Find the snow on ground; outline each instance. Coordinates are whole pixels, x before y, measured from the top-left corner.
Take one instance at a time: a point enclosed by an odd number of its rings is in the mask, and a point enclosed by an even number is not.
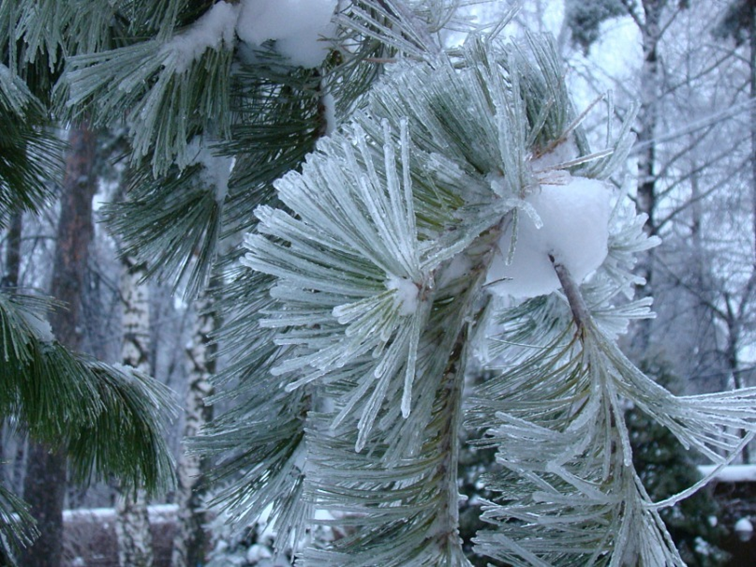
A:
[[[750,464],[748,465],[730,465],[726,466],[716,474],[713,480],[720,482],[729,483],[756,482],[756,464]],[[697,467],[702,476],[707,476],[713,472],[717,467],[713,465],[702,465]]]

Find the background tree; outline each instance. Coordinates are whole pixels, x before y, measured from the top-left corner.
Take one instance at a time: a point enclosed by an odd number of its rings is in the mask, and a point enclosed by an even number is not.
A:
[[[144,265],[132,262],[125,256],[121,274],[121,293],[123,300],[123,320],[122,363],[126,366],[146,374],[151,371],[149,358],[150,320],[150,307],[149,285],[144,281],[146,269]],[[141,486],[118,489],[116,504],[116,530],[118,541],[118,559],[120,567],[151,567],[153,563],[152,539],[147,508],[147,491]]]
[[[92,173],[95,158],[96,134],[85,124],[70,130],[69,139],[70,148],[66,160],[66,172],[63,180],[60,219],[58,224],[57,249],[53,271],[51,295],[66,305],[66,309],[54,311],[50,321],[52,332],[64,346],[74,351],[81,349],[81,296],[93,228],[91,213],[96,180]],[[31,567],[59,565],[61,560],[63,523],[62,514],[67,481],[66,456],[62,448],[51,449],[46,443],[33,443],[29,450],[29,457],[24,486],[24,498],[30,505],[30,511],[39,523],[40,536],[24,556],[23,563]]]
[[[217,347],[212,338],[219,325],[219,315],[213,293],[220,283],[220,278],[216,278],[209,288],[195,304],[196,313],[191,340],[186,349],[186,354],[189,377],[186,394],[183,439],[188,443],[199,434],[202,428],[212,420],[214,410],[208,401],[214,390],[211,381],[216,369],[216,355]],[[185,449],[182,453],[178,469],[179,480],[177,501],[178,505],[177,526],[172,555],[172,567],[186,567],[205,564],[211,540],[208,530],[210,519],[208,512],[209,490],[208,478],[212,462],[207,458],[190,452]]]
[[[26,554],[27,564],[52,564],[59,555],[59,544],[53,540],[60,522],[61,493],[65,491],[65,470],[61,455],[70,456],[71,475],[78,483],[113,472],[129,483],[143,481],[154,490],[170,478],[169,458],[161,437],[162,426],[160,412],[172,406],[165,391],[139,375],[131,376],[66,349],[61,343],[76,342],[78,332],[60,309],[52,313],[52,328],[45,323],[49,302],[20,289],[0,291],[0,323],[2,327],[0,412],[13,423],[21,424],[37,445],[30,460],[34,466],[27,476],[26,491],[46,530],[43,540]],[[0,225],[21,211],[40,212],[51,195],[51,181],[56,178],[60,144],[48,129],[49,117],[45,103],[49,102],[49,88],[55,76],[58,38],[44,37],[51,42],[38,52],[39,45],[31,45],[25,33],[15,34],[21,13],[17,5],[0,5],[0,120],[4,133],[0,146]],[[86,243],[87,232],[72,233],[73,226],[86,229],[83,219],[88,211],[86,184],[93,180],[71,176],[76,173],[86,174],[87,131],[74,131],[71,142],[76,142],[69,165],[68,190],[64,192],[70,203],[60,224],[63,235],[53,288],[67,298],[76,300],[70,307],[76,314],[82,274],[76,272],[85,251],[77,237],[81,236]],[[13,563],[18,550],[28,544],[35,530],[29,528],[30,517],[24,503],[3,488],[1,503],[5,536],[0,541],[4,561]],[[44,480],[45,470],[51,473],[42,493],[33,485]]]
[[[436,34],[457,7],[440,3],[358,2],[346,6],[317,1],[279,21],[266,20],[262,2],[215,2],[200,6],[184,1],[111,3],[103,1],[10,10],[14,38],[38,29],[25,40],[36,54],[66,45],[65,71],[55,89],[70,118],[89,116],[99,126],[127,125],[136,172],[126,200],[111,211],[110,223],[126,242],[125,252],[192,298],[201,291],[217,260],[224,268],[222,351],[233,361],[218,377],[219,400],[235,399],[239,405],[217,418],[196,446],[223,459],[215,478],[230,481],[220,495],[232,522],[244,523],[270,508],[282,552],[293,546],[301,564],[467,565],[460,542],[457,477],[463,422],[484,435],[476,444],[495,451],[498,469],[483,481],[492,494],[483,517],[492,527],[478,534],[476,550],[496,561],[522,564],[682,563],[658,511],[688,493],[654,504],[638,479],[623,413],[627,399],[717,464],[744,444],[726,428],[754,429],[752,389],[704,397],[671,395],[639,372],[615,345],[630,320],[646,316],[648,301],[630,302],[635,254],[645,254],[656,241],[641,229],[645,220],[618,206],[612,214],[605,180],[630,151],[631,112],[616,138],[608,127],[601,150],[593,154],[582,126],[585,116],[574,112],[553,44],[531,35],[508,43],[497,40],[499,29],[471,37],[462,48],[445,51]],[[486,379],[464,406],[465,375],[473,352],[481,353]],[[247,231],[243,267],[218,257],[217,244]],[[318,522],[345,524],[347,537],[323,543],[304,537]],[[656,130],[655,101],[645,107],[641,125]],[[376,80],[388,63],[399,63],[380,82]],[[653,45],[643,61],[654,66]],[[599,230],[581,241],[587,225]]]

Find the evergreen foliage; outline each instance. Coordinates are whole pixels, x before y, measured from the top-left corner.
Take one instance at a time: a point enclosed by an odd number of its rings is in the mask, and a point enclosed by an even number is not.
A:
[[[0,143],[0,227],[5,227],[11,210],[39,211],[50,197],[49,182],[55,178],[60,165],[60,144],[44,131],[47,117],[43,105],[32,93],[26,83],[0,61],[0,126],[4,132]]]
[[[606,20],[626,14],[628,9],[625,1],[621,0],[567,0],[565,4],[565,14],[566,24],[570,29],[573,42],[582,47],[583,51],[587,53],[591,45],[599,38],[599,26]]]
[[[65,349],[52,334],[46,319],[49,308],[66,308],[41,297],[10,289],[0,289],[0,414],[7,423],[54,450],[64,448],[68,456],[73,480],[81,483],[118,476],[126,487],[146,486],[152,492],[165,490],[173,482],[172,461],[165,440],[164,419],[173,412],[174,403],[167,389],[149,377],[118,366],[110,366]],[[40,212],[52,196],[53,183],[60,177],[62,144],[51,127],[52,86],[59,77],[63,53],[86,46],[99,47],[104,40],[97,39],[98,29],[106,35],[115,30],[107,17],[99,28],[76,27],[93,21],[77,19],[83,13],[94,19],[104,14],[88,3],[79,3],[84,12],[77,12],[71,3],[41,2],[25,7],[6,1],[0,5],[0,123],[3,132],[0,142],[0,228],[17,211]],[[34,521],[22,500],[2,488],[0,492],[0,558],[4,564],[15,564],[18,553],[37,536]]]
[[[556,242],[534,252],[560,284],[552,294],[507,299],[492,274],[515,255],[525,224],[544,225],[531,199],[549,185],[573,199],[585,185],[609,196],[604,180],[623,163],[632,142],[628,124],[597,153],[589,148],[551,40],[536,35],[505,43],[494,32],[472,34],[460,49],[444,50],[436,34],[452,18],[457,2],[368,0],[339,4],[328,55],[312,69],[292,66],[271,40],[256,46],[243,39],[238,26],[245,2],[110,0],[64,2],[48,0],[0,8],[13,38],[55,63],[63,53],[66,67],[55,87],[57,111],[68,117],[88,116],[99,126],[127,125],[136,173],[126,202],[111,209],[110,222],[126,240],[126,252],[193,296],[202,289],[214,262],[227,268],[220,306],[226,323],[218,335],[221,354],[232,362],[217,378],[215,401],[234,400],[235,407],[214,421],[194,448],[222,458],[214,479],[224,484],[217,499],[236,526],[248,525],[268,511],[281,553],[293,548],[302,566],[469,566],[460,538],[458,469],[463,427],[484,433],[474,445],[496,453],[497,468],[482,480],[490,495],[482,516],[489,526],[475,537],[477,553],[514,565],[684,565],[660,512],[700,486],[655,502],[634,467],[631,438],[624,416],[628,402],[667,429],[682,445],[721,465],[756,432],[755,389],[684,398],[672,395],[634,367],[615,344],[632,319],[647,317],[650,300],[633,301],[635,255],[658,243],[642,232],[643,218],[624,208],[618,195],[606,232],[606,257],[586,281],[578,281]],[[15,383],[32,377],[48,355],[33,355],[27,368],[23,348],[44,350],[41,339],[17,316],[4,327],[7,352],[18,358]],[[54,351],[78,376],[107,371],[112,391],[145,393],[146,381]],[[77,380],[68,400],[82,396],[85,425],[113,414],[99,381]],[[154,423],[144,397],[134,396],[120,416],[134,427]],[[242,263],[218,255],[219,241],[237,242],[245,232]],[[343,537],[324,542],[307,536],[317,526],[341,525]],[[473,368],[487,378],[472,387],[465,378]],[[142,480],[156,480],[156,459]],[[571,234],[553,236],[569,247]],[[35,399],[22,407],[34,417]]]
[[[754,9],[752,0],[733,0],[728,6],[719,20],[713,31],[714,36],[721,39],[730,38],[734,39],[736,44],[740,45],[749,41],[749,35],[754,25],[753,18]]]
[[[129,487],[144,485],[154,491],[166,489],[172,477],[172,463],[166,443],[163,425],[166,411],[172,411],[173,401],[167,390],[154,380],[124,367],[106,365],[67,350],[55,341],[44,321],[47,302],[33,296],[27,296],[4,290],[0,297],[0,384],[0,413],[35,439],[46,442],[52,448],[66,448],[74,480],[82,483],[116,475]],[[12,514],[18,514],[23,521],[29,518],[20,500],[5,493],[1,502],[11,507],[0,509],[7,521],[3,524],[9,535],[1,540],[3,553],[11,559],[19,548],[13,541],[27,542],[33,522],[10,520]]]

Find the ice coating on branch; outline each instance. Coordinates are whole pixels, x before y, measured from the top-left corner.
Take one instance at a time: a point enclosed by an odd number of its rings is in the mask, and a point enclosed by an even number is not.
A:
[[[579,156],[579,152],[575,139],[571,136],[552,149],[533,159],[531,163],[531,167],[534,173],[538,175],[543,172],[557,168],[561,165],[569,162],[575,159]]]
[[[282,55],[288,58],[292,64],[307,67],[318,67],[328,53],[328,44],[321,39],[332,35],[333,30],[331,22],[338,0],[243,0],[237,26],[237,34],[242,41],[258,46],[268,40],[276,40],[276,50]]]
[[[234,40],[234,33],[239,16],[239,6],[222,1],[215,4],[204,14],[187,30],[175,36],[163,46],[161,51],[174,59],[174,69],[179,73],[185,71],[209,49],[219,50],[222,43],[229,47],[233,46]]]
[[[419,289],[415,283],[410,279],[393,275],[390,275],[385,284],[388,290],[396,290],[396,294],[395,299],[399,308],[399,314],[403,316],[411,315],[415,313],[417,309],[419,300]]]
[[[527,298],[550,293],[561,287],[549,255],[553,256],[555,261],[566,266],[576,280],[580,282],[589,274],[601,265],[607,254],[609,232],[608,225],[611,212],[611,192],[604,182],[577,176],[570,176],[568,183],[557,185],[543,184],[525,199],[537,214],[542,226],[538,228],[534,219],[521,212],[519,216],[517,239],[511,264],[506,265],[512,237],[512,227],[505,231],[499,239],[499,250],[489,269],[487,277],[488,290],[503,296],[509,295],[518,298]]]

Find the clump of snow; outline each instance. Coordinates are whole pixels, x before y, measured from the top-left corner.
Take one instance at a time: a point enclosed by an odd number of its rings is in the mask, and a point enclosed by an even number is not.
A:
[[[40,315],[24,310],[20,310],[24,320],[40,342],[53,342],[55,339],[50,323]]]
[[[411,315],[415,313],[417,309],[419,301],[419,288],[411,279],[390,275],[385,284],[387,289],[396,291],[395,298],[396,304],[399,309],[399,314],[403,316]]]
[[[123,364],[117,362],[110,365],[113,369],[122,374],[122,377],[126,379],[130,382],[135,381],[134,371],[137,370],[132,366]]]
[[[739,532],[744,532],[742,533],[749,532],[747,533],[753,532],[753,526],[751,522],[748,518],[740,518],[736,523],[734,527],[734,531]]]
[[[338,0],[243,0],[236,31],[242,41],[259,46],[267,40],[275,40],[277,52],[289,59],[292,64],[307,67],[316,67],[321,64],[328,52],[328,44],[321,39],[333,35],[332,19]]]
[[[713,549],[710,543],[705,540],[701,537],[697,536],[694,541],[694,548],[696,552],[700,555],[709,556],[713,555]]]
[[[210,148],[202,142],[199,137],[195,137],[187,147],[186,154],[189,158],[188,165],[197,164],[201,164],[203,167],[200,174],[202,180],[208,185],[215,188],[216,201],[222,204],[227,194],[229,179],[235,163],[235,158],[227,156],[220,156],[213,154]]]
[[[173,59],[173,68],[180,73],[186,71],[194,61],[198,60],[208,49],[219,50],[222,43],[231,48],[234,43],[234,34],[239,16],[239,6],[222,1],[215,4],[192,25],[185,31],[175,36],[162,47],[161,52]]]
[[[537,220],[525,214],[520,214],[515,248],[511,263],[507,264],[507,257],[513,235],[511,227],[503,232],[498,243],[499,252],[489,268],[486,284],[491,292],[504,296],[527,298],[550,293],[561,287],[550,257],[567,268],[578,283],[601,265],[608,252],[609,220],[611,212],[611,191],[604,182],[577,176],[570,176],[566,183],[558,185],[543,184],[524,200],[537,214]]]
[[[273,555],[270,549],[266,546],[259,544],[254,544],[248,548],[246,556],[246,560],[253,565],[257,563],[262,560],[271,559]]]
[[[160,53],[175,72],[183,73],[209,49],[233,48],[236,36],[246,44],[258,46],[268,40],[276,40],[276,50],[294,65],[306,67],[316,67],[321,64],[328,52],[328,45],[322,39],[333,35],[335,28],[332,19],[338,0],[243,0],[239,3],[232,3],[222,0],[214,5],[194,23],[184,31],[174,36],[162,46]]]

